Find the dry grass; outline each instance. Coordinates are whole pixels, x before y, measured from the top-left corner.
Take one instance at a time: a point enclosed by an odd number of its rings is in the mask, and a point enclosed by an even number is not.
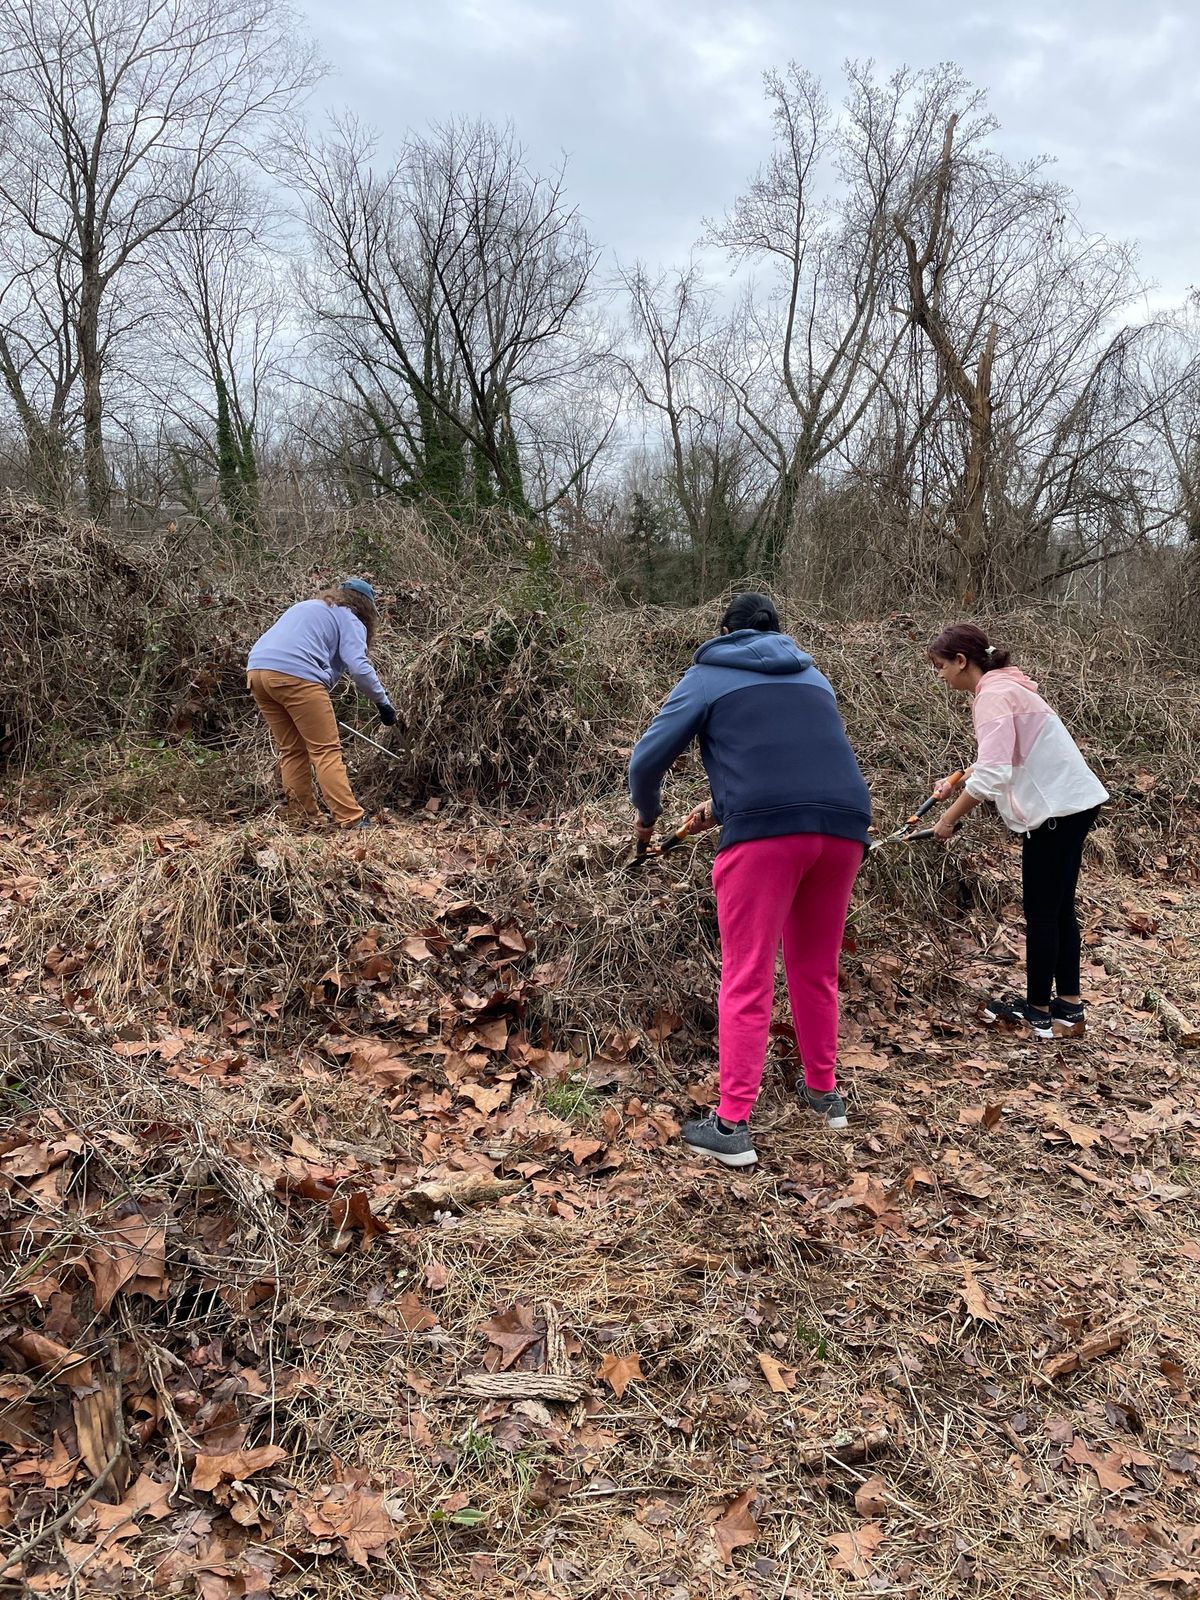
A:
[[[427,878],[434,868],[433,853],[376,834],[370,848],[345,835],[300,832],[266,821],[228,830],[186,821],[160,833],[130,826],[111,837],[55,855],[42,892],[13,915],[14,936],[29,958],[60,971],[63,960],[80,964],[98,1003],[133,1015],[158,1005],[181,1017],[204,1017],[230,1006],[249,1017],[263,1001],[273,1000],[283,1009],[302,1002],[305,985],[339,984],[363,939],[376,934],[386,943],[420,924]]]
[[[1058,1055],[1008,1040],[925,1036],[920,1053],[854,1073],[854,1136],[842,1142],[805,1120],[776,1084],[763,1097],[760,1172],[734,1178],[682,1160],[668,1133],[683,1104],[649,1068],[603,1098],[615,1171],[577,1166],[565,1143],[582,1130],[544,1118],[537,1081],[520,1079],[510,1110],[465,1128],[463,1158],[511,1173],[534,1161],[541,1177],[501,1205],[415,1228],[390,1211],[388,1194],[439,1166],[420,1155],[411,1094],[368,1106],[336,1067],[253,1061],[231,1081],[173,1083],[153,1061],[127,1061],[76,1035],[9,1015],[8,1041],[31,1099],[82,1138],[90,1195],[174,1206],[168,1301],[120,1303],[121,1338],[158,1364],[164,1421],[143,1462],[183,1463],[183,1500],[195,1428],[173,1405],[182,1381],[217,1381],[171,1363],[218,1338],[233,1368],[310,1377],[290,1399],[239,1401],[259,1443],[270,1436],[290,1452],[282,1468],[250,1483],[250,1499],[275,1519],[275,1548],[289,1539],[275,1506],[287,1483],[302,1492],[330,1479],[334,1459],[361,1470],[400,1506],[406,1534],[369,1573],[296,1551],[305,1593],[541,1594],[583,1600],[668,1593],[850,1595],[863,1587],[829,1571],[830,1537],[863,1526],[852,1499],[863,1478],[879,1474],[889,1501],[874,1567],[892,1593],[940,1597],[1149,1594],[1144,1575],[1169,1557],[1124,1533],[1152,1522],[1165,1541],[1192,1516],[1194,1485],[1162,1464],[1194,1425],[1187,1397],[1160,1367],[1168,1357],[1190,1372],[1200,1337],[1194,1266],[1181,1254],[1195,1217],[1152,1191],[1174,1183],[1195,1139],[1185,1119],[1153,1128],[1144,1111],[1169,1100],[1196,1117],[1197,1097],[1146,1022],[1129,1019],[1110,986],[1100,1006],[1101,1039]],[[517,1368],[543,1361],[547,1314],[564,1327],[568,1366],[591,1390],[580,1405],[479,1403],[455,1395],[457,1380],[482,1368],[485,1320],[519,1300],[532,1308],[539,1337]],[[263,1176],[292,1157],[296,1137],[337,1155],[345,1187],[365,1186],[393,1229],[366,1249],[335,1253],[327,1206],[288,1196]],[[1137,1318],[1126,1348],[1049,1386],[1037,1375],[1077,1328],[1120,1307]],[[757,1542],[727,1569],[712,1540],[713,1516],[747,1488],[756,1488]],[[1060,1459],[1072,1436],[1100,1455],[1148,1457],[1153,1468],[1123,1467],[1131,1488],[1102,1496],[1090,1471]],[[638,1354],[642,1371],[619,1400],[595,1375],[606,1355]],[[843,1465],[818,1453],[885,1427],[889,1437],[872,1457]],[[1100,1131],[1091,1149],[1051,1144],[1058,1112]],[[794,1388],[774,1394],[764,1380],[760,1352],[795,1370]],[[962,1120],[985,1100],[1005,1108],[993,1131]],[[988,1321],[970,1316],[964,1298],[971,1275],[987,1294]],[[263,1279],[273,1284],[270,1316],[239,1299]],[[147,1575],[166,1538],[150,1531],[137,1553]],[[437,1318],[427,1329],[406,1329],[413,1296]],[[80,1332],[80,1348],[103,1348],[104,1319]],[[634,1102],[669,1120],[654,1129]]]

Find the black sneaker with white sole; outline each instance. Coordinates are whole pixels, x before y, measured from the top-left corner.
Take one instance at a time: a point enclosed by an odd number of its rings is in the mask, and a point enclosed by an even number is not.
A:
[[[803,1104],[811,1111],[822,1116],[830,1130],[843,1131],[848,1128],[848,1119],[844,1100],[836,1089],[824,1092],[814,1090],[804,1086],[803,1091]]]
[[[755,1164],[758,1158],[749,1130],[748,1122],[723,1123],[713,1111],[703,1117],[685,1122],[681,1129],[681,1138],[686,1147],[695,1154],[710,1157],[731,1168],[742,1168]]]
[[[1036,1038],[1048,1040],[1054,1037],[1051,1013],[1033,1007],[1017,995],[1010,995],[1000,998],[992,998],[985,1002],[980,1013],[981,1019],[988,1025],[998,1024],[1029,1029]]]
[[[1051,1003],[1050,1010],[1053,1032],[1057,1037],[1083,1037],[1086,1031],[1086,1007],[1081,1003],[1069,1004],[1059,999],[1054,999]]]

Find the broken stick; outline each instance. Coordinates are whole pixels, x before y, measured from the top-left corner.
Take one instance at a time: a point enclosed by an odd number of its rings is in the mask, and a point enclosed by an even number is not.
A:
[[[1136,1313],[1127,1312],[1087,1336],[1071,1349],[1047,1361],[1035,1381],[1049,1383],[1075,1370],[1091,1361],[1116,1350],[1127,1340],[1137,1322]]]
[[[451,1392],[479,1399],[507,1400],[536,1399],[570,1403],[579,1400],[587,1391],[587,1385],[579,1379],[560,1374],[518,1371],[501,1373],[469,1375],[460,1380]]]
[[[804,1467],[819,1467],[831,1461],[847,1465],[862,1460],[887,1448],[891,1441],[889,1429],[884,1425],[857,1435],[851,1436],[840,1434],[824,1443],[802,1448],[794,1458]]]
[[[1106,972],[1123,982],[1142,989],[1140,1000],[1141,1007],[1155,1014],[1165,1037],[1179,1048],[1200,1049],[1200,1027],[1195,1024],[1170,1000],[1152,987],[1145,987],[1112,955],[1103,952],[1100,958]]]

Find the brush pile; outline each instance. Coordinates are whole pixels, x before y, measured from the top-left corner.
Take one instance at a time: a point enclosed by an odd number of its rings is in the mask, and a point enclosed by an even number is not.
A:
[[[155,589],[148,576],[90,524],[68,523],[35,506],[10,501],[0,506],[0,759],[25,761],[39,731],[52,721],[109,735],[119,732],[146,673],[155,672],[151,619]]]
[[[654,710],[654,695],[669,673],[682,671],[691,656],[685,623],[655,617],[639,630],[627,629],[624,618],[598,614],[575,601],[550,610],[524,604],[470,610],[460,623],[417,645],[410,659],[395,670],[396,700],[402,710],[406,767],[398,790],[423,798],[432,792],[464,802],[553,815],[572,804],[619,789],[632,740],[641,721]]]

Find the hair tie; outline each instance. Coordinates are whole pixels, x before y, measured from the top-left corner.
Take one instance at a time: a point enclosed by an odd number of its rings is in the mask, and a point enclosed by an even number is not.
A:
[[[985,653],[989,659],[994,653],[995,649],[994,645],[989,644],[986,648]]]

